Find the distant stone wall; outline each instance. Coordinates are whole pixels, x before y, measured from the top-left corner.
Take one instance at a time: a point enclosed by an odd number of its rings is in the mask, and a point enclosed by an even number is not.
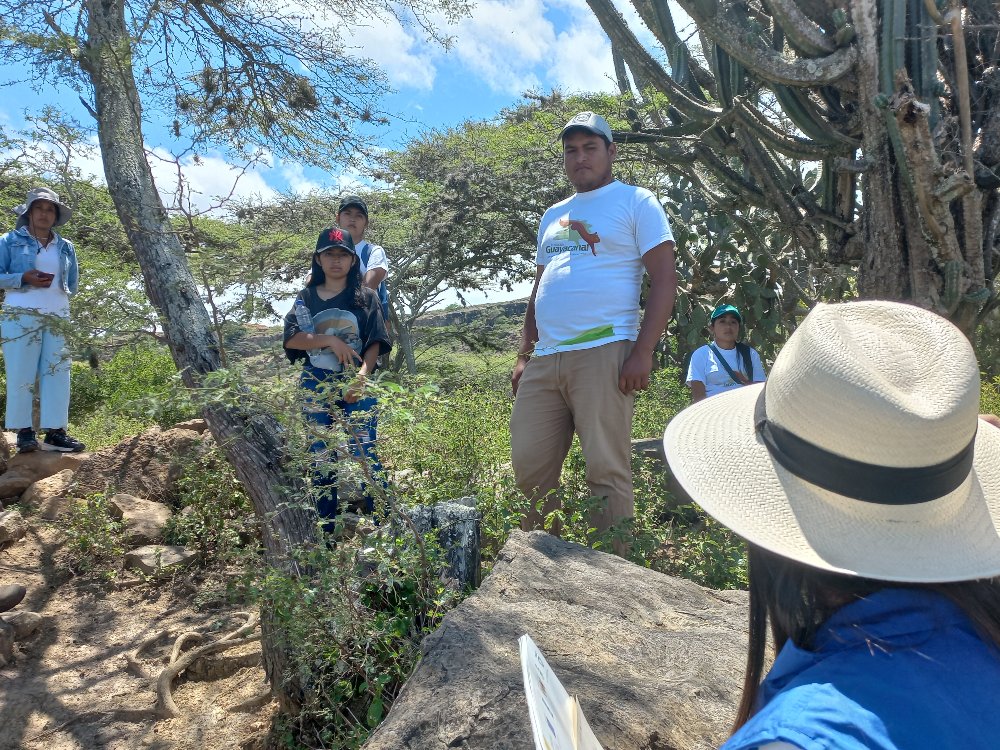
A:
[[[462,325],[481,320],[512,319],[522,322],[527,306],[528,299],[523,299],[506,302],[483,304],[443,311],[434,311],[419,318],[417,322],[418,326],[438,327]]]

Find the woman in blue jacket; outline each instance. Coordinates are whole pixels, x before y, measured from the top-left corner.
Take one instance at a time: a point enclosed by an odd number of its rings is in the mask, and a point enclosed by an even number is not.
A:
[[[815,306],[779,353],[767,382],[736,388],[693,405],[673,418],[665,433],[665,452],[677,479],[700,506],[748,541],[750,636],[742,699],[732,733],[722,750],[995,750],[1000,735],[1000,429],[977,417],[981,374],[970,343],[955,326],[930,311],[889,301]],[[764,676],[769,633],[777,655]]]
[[[39,446],[32,424],[32,406],[37,378],[40,407],[40,425],[46,433],[44,442],[47,449],[68,452],[81,452],[85,446],[67,434],[70,387],[70,361],[61,324],[69,317],[69,297],[76,293],[78,284],[78,263],[73,245],[54,230],[70,219],[71,209],[60,201],[56,192],[44,187],[37,187],[28,192],[25,203],[14,209],[18,217],[15,229],[0,238],[0,287],[5,293],[0,326],[7,381],[6,428],[17,431],[17,450],[22,453],[37,450]]]

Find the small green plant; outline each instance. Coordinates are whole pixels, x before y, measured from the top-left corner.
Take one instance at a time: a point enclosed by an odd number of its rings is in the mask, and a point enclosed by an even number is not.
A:
[[[256,546],[257,526],[251,504],[233,469],[213,442],[211,449],[196,451],[183,466],[183,472],[177,483],[178,496],[177,504],[182,510],[172,516],[164,531],[164,541],[199,550],[203,561],[222,563],[230,561],[247,545]]]
[[[988,413],[1000,416],[1000,376],[991,381],[985,379],[982,384],[980,402],[980,413]]]
[[[322,545],[296,556],[298,576],[271,571],[260,582],[258,590],[267,610],[275,613],[277,626],[301,668],[295,676],[302,688],[303,704],[297,716],[280,719],[275,731],[284,748],[359,748],[385,715],[417,662],[420,640],[435,628],[445,613],[458,602],[461,593],[441,580],[442,555],[432,542],[406,534],[396,537],[381,532],[362,540],[341,541],[334,549]]]
[[[105,493],[94,493],[74,504],[65,525],[66,540],[65,551],[69,569],[77,574],[103,568],[108,575],[113,576],[114,572],[108,566],[109,561],[119,561],[124,553],[123,527],[121,523],[112,518],[109,511],[109,501]]]

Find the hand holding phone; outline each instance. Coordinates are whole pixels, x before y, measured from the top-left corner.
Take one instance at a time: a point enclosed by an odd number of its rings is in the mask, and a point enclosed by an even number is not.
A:
[[[31,269],[22,274],[22,286],[30,286],[42,288],[48,288],[54,278],[54,274]]]

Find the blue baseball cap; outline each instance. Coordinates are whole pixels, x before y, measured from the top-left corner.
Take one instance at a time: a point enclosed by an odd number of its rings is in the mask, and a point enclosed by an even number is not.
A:
[[[721,304],[716,307],[711,316],[711,322],[714,322],[718,318],[726,314],[731,314],[735,316],[742,326],[743,320],[741,315],[736,307],[730,304]]]

